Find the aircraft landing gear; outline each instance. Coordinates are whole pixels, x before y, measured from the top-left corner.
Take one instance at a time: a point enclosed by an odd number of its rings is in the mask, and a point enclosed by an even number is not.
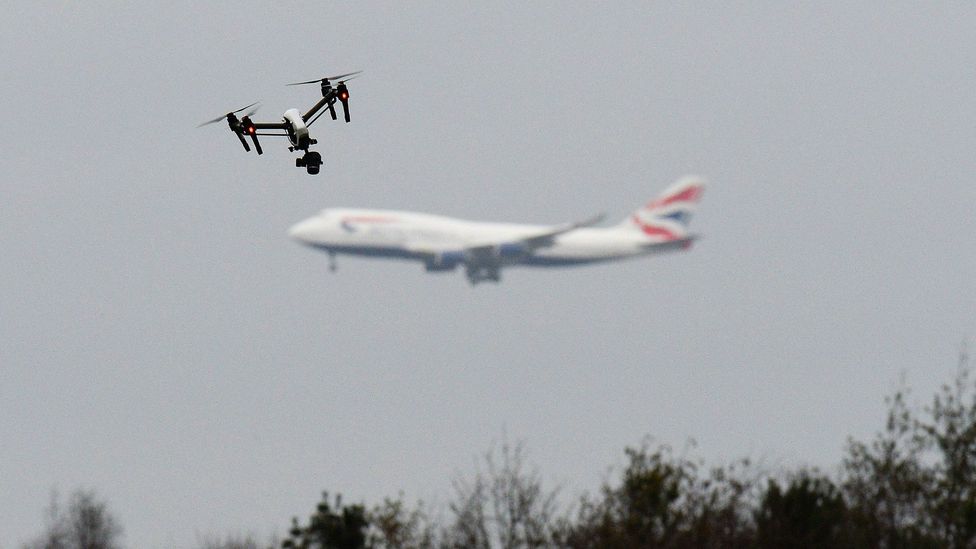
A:
[[[500,270],[498,266],[492,265],[485,266],[470,264],[466,268],[466,275],[470,284],[475,285],[479,283],[479,282],[488,281],[497,283],[500,282]]]
[[[308,174],[313,175],[318,174],[320,170],[320,167],[323,163],[320,153],[313,151],[308,151],[300,158],[296,158],[296,167],[305,167]]]
[[[331,251],[330,250],[329,254],[329,271],[333,273],[337,272],[337,266],[336,253]]]

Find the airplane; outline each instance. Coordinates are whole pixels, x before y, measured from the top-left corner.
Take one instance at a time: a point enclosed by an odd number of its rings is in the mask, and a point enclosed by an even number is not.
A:
[[[320,153],[309,150],[310,146],[317,144],[317,140],[310,137],[308,127],[318,119],[327,109],[333,120],[338,120],[334,105],[338,101],[342,105],[345,122],[350,122],[348,81],[356,77],[361,71],[312,80],[287,84],[291,86],[320,83],[322,98],[304,114],[294,108],[285,111],[281,121],[268,123],[253,122],[250,117],[256,113],[257,102],[200,124],[198,128],[207,125],[226,120],[231,130],[238,138],[246,151],[250,153],[250,147],[245,139],[245,134],[250,137],[258,155],[264,154],[257,136],[283,136],[288,138],[290,142],[289,151],[304,150],[304,155],[296,160],[296,167],[304,167],[309,175],[318,174],[323,163]],[[338,85],[333,87],[330,80],[339,80]],[[247,111],[239,120],[236,114]],[[284,133],[268,133],[270,131]]]
[[[289,231],[290,236],[301,243],[329,253],[331,271],[335,271],[337,254],[421,261],[428,272],[449,272],[463,265],[468,280],[473,285],[486,281],[499,282],[501,268],[510,266],[555,267],[591,264],[687,249],[698,236],[688,232],[689,222],[703,193],[704,179],[685,175],[656,198],[615,226],[600,228],[592,226],[604,219],[602,215],[579,222],[547,226],[471,221],[435,215],[403,211],[341,208],[327,209],[292,226]]]

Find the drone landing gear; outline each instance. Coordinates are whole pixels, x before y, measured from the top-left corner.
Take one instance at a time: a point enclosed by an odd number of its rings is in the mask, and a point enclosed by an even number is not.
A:
[[[308,151],[300,158],[296,158],[296,167],[305,167],[308,174],[313,175],[318,174],[320,170],[320,167],[323,163],[320,153],[313,151]]]

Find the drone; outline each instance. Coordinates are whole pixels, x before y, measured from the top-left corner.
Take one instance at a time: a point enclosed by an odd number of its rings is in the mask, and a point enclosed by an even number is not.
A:
[[[349,93],[346,82],[358,76],[362,71],[355,72],[288,84],[288,86],[320,84],[322,98],[303,115],[296,107],[285,111],[280,122],[254,122],[251,118],[257,111],[257,102],[200,124],[200,127],[226,120],[232,132],[236,135],[247,153],[251,149],[244,135],[250,138],[258,155],[264,154],[258,136],[276,136],[287,137],[290,142],[289,151],[304,151],[304,155],[296,159],[296,167],[304,167],[309,175],[318,174],[323,163],[320,153],[308,149],[318,141],[310,137],[308,127],[327,111],[335,121],[338,117],[334,106],[337,101],[342,105],[345,122],[350,122]],[[333,79],[339,82],[336,86],[332,86]],[[239,119],[238,113],[244,113]]]

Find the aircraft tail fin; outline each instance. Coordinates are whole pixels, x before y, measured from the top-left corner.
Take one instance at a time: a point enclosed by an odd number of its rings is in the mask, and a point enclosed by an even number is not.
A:
[[[695,176],[684,176],[655,198],[619,224],[620,228],[643,232],[649,239],[660,242],[688,239],[689,235],[688,229],[692,216],[703,193],[705,183],[702,178]]]

